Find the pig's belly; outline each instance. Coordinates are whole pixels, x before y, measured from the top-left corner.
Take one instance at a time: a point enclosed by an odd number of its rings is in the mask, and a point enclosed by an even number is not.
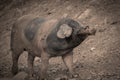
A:
[[[47,53],[50,54],[51,57],[62,56],[66,54],[68,54],[73,51],[73,49],[63,50],[58,50],[60,51],[57,50],[47,49]]]

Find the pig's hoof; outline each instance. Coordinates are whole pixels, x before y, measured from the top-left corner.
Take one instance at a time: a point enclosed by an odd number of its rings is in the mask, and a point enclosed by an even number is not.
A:
[[[18,74],[14,76],[12,80],[27,80],[25,78],[27,77],[27,73],[23,72],[19,72]]]

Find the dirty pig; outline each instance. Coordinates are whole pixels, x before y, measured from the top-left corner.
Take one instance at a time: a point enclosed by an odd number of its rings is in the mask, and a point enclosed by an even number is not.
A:
[[[57,19],[50,19],[38,17],[31,15],[26,15],[21,17],[20,17],[14,24],[12,28],[11,37],[11,47],[13,64],[12,65],[12,72],[14,75],[18,73],[18,60],[23,51],[27,51],[28,53],[28,74],[29,80],[34,80],[33,62],[36,56],[41,58],[41,65],[40,80],[45,80],[47,75],[46,74],[49,62],[49,59],[53,57],[60,56],[62,57],[64,63],[68,69],[72,77],[76,77],[74,76],[76,75],[73,69],[73,49],[79,45],[90,35],[94,35],[96,32],[96,30],[94,29],[90,29],[87,27],[82,27],[78,22],[74,20],[69,18]]]

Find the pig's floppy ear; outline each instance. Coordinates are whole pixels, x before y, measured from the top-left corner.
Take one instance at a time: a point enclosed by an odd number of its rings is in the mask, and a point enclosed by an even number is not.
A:
[[[59,29],[57,33],[57,36],[58,38],[62,38],[63,40],[63,38],[71,36],[72,32],[72,28],[66,24],[62,24]]]

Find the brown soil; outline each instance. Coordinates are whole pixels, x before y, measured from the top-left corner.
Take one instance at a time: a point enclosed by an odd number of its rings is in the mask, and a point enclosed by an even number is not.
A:
[[[11,28],[16,19],[24,15],[28,14],[32,14],[44,17],[57,18],[67,17],[72,18],[78,21],[84,26],[90,26],[90,28],[96,28],[97,32],[95,36],[91,36],[86,39],[83,43],[76,48],[74,50],[74,66],[75,70],[80,76],[80,78],[70,79],[68,80],[120,80],[120,35],[119,37],[120,31],[120,0],[27,0],[29,1],[21,0],[17,0],[19,1],[13,0],[2,0],[4,1],[0,1],[0,80],[9,80],[9,79],[13,80],[14,78],[11,79],[11,71],[10,73],[12,62],[11,53],[9,53],[10,45],[10,38]],[[48,76],[50,80],[60,80],[61,77],[66,77],[67,72],[66,74],[65,72],[66,68],[61,59],[61,57],[58,57],[50,59],[50,63],[48,71]],[[26,54],[21,55],[21,56],[19,60],[19,65],[20,71],[27,71],[27,52],[24,53]],[[35,66],[34,66],[36,74],[40,71],[40,67],[41,63],[39,58],[36,58],[35,62]]]

